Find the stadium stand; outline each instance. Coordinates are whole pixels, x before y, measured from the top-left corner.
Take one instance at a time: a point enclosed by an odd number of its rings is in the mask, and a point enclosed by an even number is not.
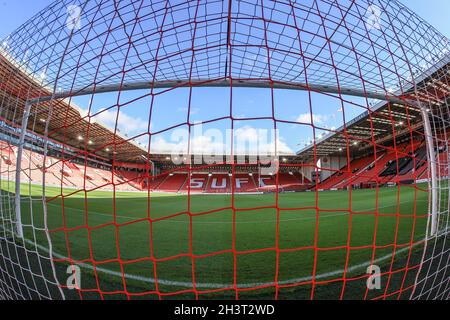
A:
[[[218,173],[220,174],[215,174],[210,177],[206,186],[205,191],[207,193],[221,193],[225,192],[227,193],[231,192],[231,183],[230,178],[228,174],[224,174]]]
[[[113,170],[111,166],[105,163],[87,161],[82,158],[61,159],[56,149],[48,153],[56,156],[45,156],[36,150],[24,149],[21,168],[21,180],[42,185],[44,178],[46,185],[74,188],[84,188],[88,190],[105,189],[103,190],[140,191],[147,190],[168,193],[229,193],[234,192],[238,193],[275,192],[277,183],[279,192],[297,192],[311,190],[334,190],[367,188],[389,184],[406,184],[428,179],[427,153],[424,139],[416,139],[412,142],[399,143],[395,148],[387,146],[378,149],[376,156],[372,153],[354,160],[340,169],[321,168],[323,172],[332,172],[329,177],[319,182],[317,187],[296,167],[292,168],[292,164],[281,167],[277,175],[260,174],[258,166],[237,166],[233,175],[229,165],[205,166],[191,168],[191,176],[188,180],[187,168],[182,165],[178,166],[162,161],[157,164],[159,174],[153,176],[150,171],[147,175],[142,167],[123,164]],[[17,147],[6,141],[0,141],[1,156],[0,161],[1,176],[13,181],[16,168]],[[448,148],[444,143],[436,147],[436,159],[441,176],[448,176]]]
[[[204,173],[202,174],[191,174],[190,179],[188,179],[187,173],[186,176],[186,181],[180,191],[183,192],[199,193],[204,192],[206,184],[208,183],[209,175],[208,175]]]
[[[158,187],[157,190],[163,192],[178,192],[184,185],[187,180],[187,174],[174,173],[170,173]]]
[[[383,185],[389,183],[407,183],[426,178],[427,170],[427,157],[425,144],[423,140],[418,140],[411,143],[404,143],[397,146],[397,148],[385,148],[377,152],[376,158],[373,154],[351,161],[350,165],[334,172],[330,177],[319,183],[317,189],[322,190],[337,190],[349,188],[365,188],[377,185]],[[447,152],[441,151],[438,156],[438,162],[447,164]],[[448,171],[447,166],[443,166],[441,170],[441,175],[446,175]]]
[[[233,181],[235,189],[235,192],[247,193],[248,192],[255,192],[256,190],[256,185],[253,174],[251,174],[251,175],[247,173],[248,174],[237,174],[233,176]]]
[[[99,189],[129,191],[148,190],[157,192],[180,193],[231,193],[234,184],[234,193],[272,192],[276,190],[277,178],[279,191],[304,191],[317,188],[300,172],[284,168],[276,175],[263,175],[259,174],[256,167],[241,167],[234,175],[223,172],[229,169],[226,165],[212,168],[200,168],[191,173],[190,180],[188,174],[183,167],[170,171],[164,171],[167,167],[161,166],[164,172],[155,176],[146,176],[143,170],[122,167],[113,171],[103,167],[96,167],[69,160],[63,160],[50,156],[44,157],[42,154],[25,149],[22,159],[21,179],[36,184],[41,184],[45,176],[46,185],[61,186],[75,188],[84,187],[88,190]],[[317,190],[336,190],[350,188],[363,188],[390,183],[411,183],[417,180],[427,179],[428,172],[426,149],[423,141],[417,141],[412,144],[405,143],[400,145],[395,149],[388,148],[378,153],[376,159],[370,155],[351,161],[350,165],[336,171],[329,177],[318,184]],[[0,160],[0,170],[2,177],[13,179],[16,168],[16,159],[17,147],[1,140],[0,145],[2,152]],[[437,159],[441,176],[448,175],[448,154],[446,146],[438,146]],[[332,169],[323,168],[324,171]],[[189,180],[191,187],[189,191]]]
[[[371,166],[375,162],[372,155],[364,158],[358,159],[351,162],[349,166],[346,166],[342,169],[337,171],[330,177],[322,182],[318,185],[317,189],[321,190],[340,189],[346,187],[349,183],[349,179],[356,177],[361,174]]]
[[[45,157],[39,153],[24,149],[22,160],[21,180],[30,182],[34,184],[41,184],[45,178],[46,185],[53,186],[62,186],[72,188],[85,188],[89,190],[101,189],[110,190],[114,188],[123,191],[149,190],[158,192],[187,193],[189,188],[187,172],[176,170],[162,172],[160,175],[147,177],[143,171],[130,168],[122,168],[114,170],[86,165],[80,158],[77,164],[75,160],[64,160],[49,156]],[[225,165],[212,168],[199,168],[197,172],[192,173],[190,179],[190,193],[231,193],[234,185],[234,192],[241,193],[270,192],[276,190],[276,175],[259,175],[256,167],[241,167],[234,175],[223,172],[230,168]],[[280,191],[304,191],[310,187],[310,181],[299,172],[286,171],[279,173],[278,180]],[[16,169],[16,157],[17,147],[1,140],[2,156],[0,160],[0,168],[2,177],[12,180]]]

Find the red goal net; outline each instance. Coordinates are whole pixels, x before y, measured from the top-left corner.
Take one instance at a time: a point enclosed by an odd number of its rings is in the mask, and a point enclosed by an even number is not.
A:
[[[198,299],[449,299],[450,288],[448,217],[450,50],[449,40],[397,1],[350,1],[240,0],[162,1],[58,1],[41,11],[0,43],[0,299],[164,299],[175,298]]]

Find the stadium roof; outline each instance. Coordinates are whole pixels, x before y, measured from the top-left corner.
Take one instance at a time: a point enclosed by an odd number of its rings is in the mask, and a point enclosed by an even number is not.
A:
[[[423,134],[423,122],[420,108],[414,104],[410,104],[405,100],[404,104],[381,101],[359,116],[337,129],[311,143],[296,154],[303,160],[324,156],[337,155],[345,155],[348,147],[351,151],[351,156],[356,156],[360,153],[373,151],[374,145],[380,146],[387,142],[392,142],[395,133],[396,139],[414,132]],[[443,59],[419,76],[416,80],[416,90],[410,86],[404,90],[405,94],[398,94],[408,97],[410,101],[420,101],[431,118],[439,116],[440,121],[448,118],[448,114],[444,116],[441,111],[449,108],[440,108],[438,113],[436,106],[449,105],[450,91],[450,55],[445,55]],[[443,98],[439,101],[435,97]]]
[[[47,129],[49,138],[85,152],[90,155],[96,155],[110,160],[123,161],[143,162],[147,161],[142,156],[148,154],[145,149],[119,133],[115,133],[97,121],[89,121],[88,117],[83,117],[75,104],[69,99],[55,99],[48,101],[43,101],[32,105],[30,121],[28,123],[28,129],[39,134],[45,135],[47,119],[50,119]],[[34,80],[21,68],[11,60],[5,52],[0,52],[0,78],[8,80],[0,82],[0,97],[2,104],[0,118],[17,125],[21,124],[26,101],[29,96],[37,97],[50,95],[50,90],[46,89]],[[89,133],[85,137],[84,133]]]
[[[195,82],[207,80],[217,81],[231,79],[235,81],[262,80],[285,83],[302,83],[307,75],[309,85],[336,86],[370,91],[385,93],[386,88],[397,88],[400,80],[409,82],[410,67],[417,68],[449,48],[445,37],[397,0],[384,3],[379,27],[367,25],[367,9],[373,1],[322,1],[317,7],[306,1],[224,1],[216,0],[171,2],[157,0],[141,3],[137,8],[134,2],[126,1],[122,3],[86,1],[80,8],[80,27],[70,29],[67,24],[67,3],[56,1],[38,13],[9,36],[4,42],[11,56],[29,66],[35,78],[45,72],[44,85],[55,86],[65,92],[76,92],[90,87],[145,82],[157,83],[172,82]]]
[[[48,137],[79,150],[86,150],[87,154],[99,156],[105,159],[123,162],[147,162],[148,153],[145,148],[122,136],[119,132],[115,133],[100,123],[91,121],[81,115],[77,107],[68,99],[57,99],[44,100],[34,104],[31,112],[34,120],[28,122],[28,129],[39,134],[45,135],[47,119],[51,118],[48,128]],[[372,136],[376,144],[380,145],[384,142],[392,141],[392,134],[394,129],[398,138],[403,134],[410,134],[410,129],[420,132],[422,127],[422,118],[418,106],[381,101],[359,116],[340,128],[321,138],[297,153],[296,157],[285,155],[290,162],[306,161],[313,157],[345,154],[348,144],[353,156],[373,149]],[[43,97],[49,96],[50,90],[46,90],[28,75],[26,71],[14,64],[4,53],[0,58],[2,77],[9,80],[1,85],[0,94],[3,104],[1,118],[16,124],[21,124],[26,96]],[[406,94],[402,95],[411,100],[418,99],[426,104],[430,109],[435,105],[443,104],[443,101],[433,101],[437,91],[444,98],[449,98],[450,70],[449,54],[431,69],[421,75],[417,80],[419,91],[417,98],[412,88],[405,90]],[[169,154],[152,154],[149,158],[163,162],[170,158]],[[84,132],[90,132],[87,137],[80,136]],[[433,79],[442,79],[427,82],[431,75]],[[426,94],[432,90],[432,94]]]

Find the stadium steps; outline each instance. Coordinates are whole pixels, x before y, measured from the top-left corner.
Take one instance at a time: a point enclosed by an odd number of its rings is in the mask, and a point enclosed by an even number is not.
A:
[[[168,176],[157,176],[155,177],[151,177],[154,179],[152,179],[148,182],[148,186],[147,187],[154,191],[154,190],[158,189],[161,184],[166,180]]]
[[[145,182],[146,182],[146,188],[151,190],[152,191],[156,190],[159,186],[167,177],[168,176],[159,175],[155,175],[157,176],[151,176],[147,178],[148,177],[143,177],[142,181]]]
[[[254,178],[254,174],[253,173],[250,177],[253,182],[254,186],[255,186],[253,190],[253,191],[257,191],[257,187],[258,185],[257,186],[256,182]]]
[[[355,184],[355,180],[356,181],[366,172],[368,168],[374,164],[376,160],[372,160],[372,157],[364,157],[366,158],[361,158],[354,160],[350,163],[350,166],[353,170],[358,169],[354,174],[354,176],[348,172],[348,166],[346,166],[342,169],[337,172],[328,179],[332,178],[335,180],[325,180],[324,182],[331,186],[324,185],[328,187],[324,189],[323,185],[319,185],[319,189],[329,190],[333,188],[337,189],[341,189],[349,186]],[[385,156],[383,154],[377,159],[381,159]]]
[[[403,157],[398,159],[392,160],[391,164],[389,162],[388,165],[379,175],[379,177],[397,176],[401,174],[402,170],[409,166],[412,162],[412,158],[408,157]],[[412,170],[412,166],[411,164],[410,170]]]
[[[357,178],[352,181],[352,185],[355,185],[363,183],[382,183],[382,179],[380,180],[379,176],[381,171],[385,170],[387,163],[395,158],[395,153],[384,153],[375,160],[368,166],[363,170],[357,174]]]
[[[160,185],[158,188],[159,191],[168,192],[179,192],[187,177],[187,175],[185,174],[178,174],[176,173],[172,175],[169,174],[165,180]]]
[[[180,189],[179,188],[178,192],[181,192],[185,190],[187,191],[189,188],[188,182],[190,182],[189,175],[188,173],[185,181],[182,185]],[[194,176],[191,176],[191,180],[193,177]]]
[[[167,179],[168,179],[169,175],[166,175],[161,177],[160,176],[161,180],[157,182],[155,186],[152,187],[151,185],[154,180],[150,182],[150,184],[151,190],[155,191],[159,190],[159,189],[164,183]],[[157,179],[159,179],[158,176]]]
[[[309,185],[311,184],[311,181],[300,172],[294,172],[294,175],[302,184]]]
[[[183,182],[176,192],[179,193],[181,192],[182,187],[186,184],[189,179],[188,180],[188,175],[186,175],[188,174],[184,175],[184,180]]]
[[[206,192],[207,188],[208,184],[209,185],[212,175],[208,175],[207,181],[206,184],[203,189],[203,192]]]

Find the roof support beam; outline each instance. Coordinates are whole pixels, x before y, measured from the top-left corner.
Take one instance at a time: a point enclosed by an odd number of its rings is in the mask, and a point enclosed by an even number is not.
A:
[[[186,80],[172,81],[148,82],[138,82],[107,85],[103,86],[99,85],[78,90],[54,93],[53,95],[37,97],[29,100],[33,104],[35,103],[78,96],[123,91],[127,91],[152,89],[163,89],[189,87],[231,87],[230,81],[225,78],[220,80],[202,80],[190,81]],[[358,89],[324,85],[320,85],[300,83],[288,83],[275,81],[261,80],[233,80],[233,87],[240,88],[269,88],[290,90],[309,91],[320,93],[336,94],[361,97],[369,99],[375,99],[403,105],[406,104],[418,107],[417,101],[407,97],[401,97],[385,92],[371,92]]]

